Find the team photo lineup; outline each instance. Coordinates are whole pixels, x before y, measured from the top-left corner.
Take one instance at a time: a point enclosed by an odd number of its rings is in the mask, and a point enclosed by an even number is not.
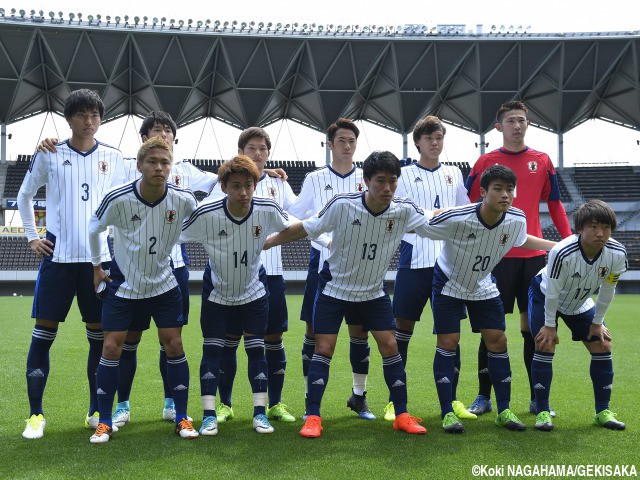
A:
[[[419,159],[403,163],[390,151],[372,151],[359,169],[353,160],[360,132],[354,120],[339,117],[325,132],[332,161],[307,175],[297,196],[287,181],[286,171],[267,168],[272,142],[264,128],[250,127],[240,133],[236,149],[214,174],[172,157],[178,126],[167,112],[151,111],[140,125],[141,145],[134,160],[125,159],[119,150],[95,138],[106,109],[96,91],[81,89],[70,93],[63,112],[71,131],[69,139],[45,138],[38,146],[16,199],[30,248],[40,261],[31,316],[35,321],[26,361],[26,384],[30,411],[22,436],[26,439],[42,439],[49,417],[44,413],[46,380],[60,365],[50,364],[50,350],[76,299],[88,340],[87,375],[90,396],[85,421],[91,443],[102,444],[125,434],[133,403],[130,395],[136,372],[138,347],[153,318],[158,333],[160,374],[165,394],[161,418],[174,424],[175,434],[186,439],[217,435],[234,416],[232,393],[238,365],[237,350],[243,341],[253,406],[251,429],[260,434],[274,433],[278,422],[301,422],[300,436],[313,439],[323,435],[323,399],[342,321],[348,327],[352,390],[344,392],[347,406],[362,420],[372,421],[381,416],[397,432],[424,436],[428,428],[412,409],[406,386],[415,381],[406,371],[410,341],[428,303],[433,316],[432,330],[437,344],[431,362],[443,432],[459,435],[481,415],[491,414],[501,429],[552,431],[556,414],[551,393],[554,354],[559,345],[558,318],[562,318],[575,342],[583,342],[591,359],[588,368],[594,394],[593,425],[616,431],[627,427],[610,408],[613,381],[612,336],[605,321],[619,278],[628,269],[626,248],[612,237],[618,223],[613,209],[602,200],[589,200],[578,207],[570,221],[561,200],[555,169],[548,155],[527,146],[524,139],[529,125],[527,105],[517,99],[496,106],[495,129],[502,134],[502,147],[478,157],[465,181],[459,167],[440,163],[447,129],[439,117],[428,115],[418,121],[411,134]],[[509,344],[522,350],[529,387],[532,425],[525,425],[510,408],[512,372],[507,343],[505,314],[518,313],[522,342],[511,338]],[[281,246],[308,237],[311,245],[301,312],[288,312]],[[461,322],[468,318],[472,333],[479,333],[476,398],[468,407],[457,396],[461,365]],[[302,348],[305,412],[300,419],[290,411],[283,396],[284,384],[300,373],[287,371],[287,350]],[[189,310],[189,263],[185,243],[201,243],[208,258],[203,281],[201,312]],[[381,412],[373,412],[366,401],[372,337],[380,354],[389,401]],[[198,367],[190,366],[183,345],[182,329],[199,314],[203,353]],[[46,186],[46,237],[39,237],[32,202],[41,186]],[[539,208],[543,200],[562,241],[543,240]],[[392,299],[387,292],[384,278],[397,248],[401,249]],[[191,377],[200,379],[202,416],[188,397]],[[287,336],[289,318],[306,322],[303,339]],[[193,192],[208,194],[199,203]]]

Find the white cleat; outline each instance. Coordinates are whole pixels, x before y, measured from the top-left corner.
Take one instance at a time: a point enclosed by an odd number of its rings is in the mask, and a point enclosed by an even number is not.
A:
[[[30,418],[26,420],[26,425],[25,429],[22,434],[23,437],[27,439],[35,439],[42,438],[44,434],[44,430],[46,422],[42,414],[35,415],[34,413]]]

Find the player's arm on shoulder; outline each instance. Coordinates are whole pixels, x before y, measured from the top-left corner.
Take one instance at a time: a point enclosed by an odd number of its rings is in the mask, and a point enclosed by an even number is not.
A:
[[[268,169],[265,168],[264,171],[269,177],[276,178],[281,178],[281,179],[286,181],[288,179],[288,175],[286,173],[282,168]]]
[[[292,224],[280,232],[267,238],[264,245],[263,249],[266,250],[285,243],[290,243],[307,236],[307,233],[303,226],[302,222],[299,221]]]
[[[54,137],[48,137],[40,141],[38,145],[38,150],[44,153],[50,152],[51,153],[56,153],[57,151],[55,144],[59,143],[59,139]]]
[[[529,250],[539,250],[550,251],[557,243],[552,241],[547,240],[528,234],[527,234],[525,242],[520,247]]]

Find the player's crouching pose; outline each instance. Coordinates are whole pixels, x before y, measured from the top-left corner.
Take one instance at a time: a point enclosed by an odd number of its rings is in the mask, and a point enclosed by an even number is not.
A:
[[[116,429],[112,425],[112,407],[118,383],[118,364],[128,329],[136,319],[153,317],[158,329],[158,335],[167,353],[167,375],[175,403],[176,413],[176,433],[185,438],[196,438],[198,434],[187,417],[189,370],[180,335],[183,314],[181,294],[171,268],[169,253],[180,236],[183,221],[196,209],[196,200],[192,192],[167,184],[172,162],[171,148],[161,137],[155,137],[142,144],[137,156],[138,168],[142,175],[140,179],[109,190],[89,223],[90,246],[93,258],[95,287],[99,292],[101,281],[107,281],[106,295],[103,300],[102,326],[104,331],[104,342],[102,356],[97,372],[97,389],[100,420],[95,432],[90,439],[91,443],[106,443]],[[114,229],[114,255],[109,279],[100,265],[100,234],[111,225]]]
[[[415,230],[422,237],[428,220],[423,211],[409,200],[394,197],[401,171],[399,160],[390,152],[373,152],[363,163],[363,177],[368,188],[367,192],[335,195],[322,210],[312,217],[266,240],[269,247],[294,241],[307,235],[317,236],[324,232],[333,232],[330,253],[321,270],[313,318],[313,328],[316,340],[315,351],[309,368],[308,383],[308,416],[300,434],[308,438],[320,437],[322,429],[320,405],[329,377],[329,369],[342,319],[346,314],[362,319],[363,328],[372,333],[383,359],[383,372],[394,406],[396,418],[393,424],[394,429],[414,434],[423,434],[427,431],[407,411],[407,396],[406,375],[395,337],[395,325],[390,300],[383,287],[384,277],[391,259],[404,233]]]
[[[259,433],[270,433],[274,431],[265,414],[268,379],[264,342],[269,310],[268,290],[263,281],[265,276],[260,256],[265,240],[269,234],[283,230],[289,226],[288,216],[274,200],[253,196],[260,176],[255,163],[245,155],[238,155],[220,167],[218,174],[222,190],[226,195],[223,199],[203,202],[184,224],[181,242],[193,241],[202,243],[209,257],[203,280],[201,323],[203,338],[203,355],[200,367],[201,392],[203,407],[203,422],[199,432],[203,435],[216,435],[218,431],[215,401],[220,375],[220,363],[227,331],[235,331],[240,324],[244,337],[244,344],[248,359],[248,375],[253,394],[254,409],[253,428]]]
[[[616,414],[608,410],[614,376],[611,351],[611,335],[604,323],[604,316],[615,294],[615,288],[620,275],[627,270],[626,250],[622,245],[610,237],[617,224],[615,213],[604,201],[592,200],[580,206],[574,216],[574,226],[578,233],[561,241],[549,252],[548,265],[532,280],[529,292],[529,314],[530,330],[536,345],[532,368],[532,374],[538,411],[535,426],[537,430],[548,431],[554,429],[549,410],[549,395],[553,372],[552,362],[558,341],[557,320],[560,316],[571,330],[573,341],[582,341],[591,355],[590,371],[595,399],[595,413],[594,424],[613,430],[624,430],[626,426],[615,418]],[[595,305],[591,296],[599,287],[599,291]]]
[[[465,306],[468,311],[472,330],[481,334],[489,350],[489,373],[496,395],[498,410],[496,424],[511,430],[524,430],[525,426],[509,409],[511,390],[511,371],[505,331],[505,315],[498,289],[490,278],[491,270],[514,245],[529,249],[549,250],[555,243],[526,234],[526,217],[521,210],[511,207],[517,181],[515,173],[507,167],[496,165],[485,170],[480,179],[482,203],[452,208],[433,218],[427,227],[427,235],[434,240],[444,240],[444,246],[434,266],[432,304],[437,345],[433,366],[435,383],[441,407],[444,431],[448,433],[459,433],[464,430],[452,407],[452,381],[455,372],[454,357],[460,338],[460,321],[466,317]]]

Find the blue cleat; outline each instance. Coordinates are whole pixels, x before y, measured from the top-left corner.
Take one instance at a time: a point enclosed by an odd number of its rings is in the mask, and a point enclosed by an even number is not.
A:
[[[375,420],[376,418],[374,414],[370,410],[367,403],[366,398],[366,392],[364,392],[363,395],[357,395],[353,392],[347,402],[347,407],[354,411],[358,414],[359,418],[366,420]]]
[[[472,405],[468,408],[468,412],[469,412],[478,416],[493,411],[491,400],[482,395],[478,395]]]

